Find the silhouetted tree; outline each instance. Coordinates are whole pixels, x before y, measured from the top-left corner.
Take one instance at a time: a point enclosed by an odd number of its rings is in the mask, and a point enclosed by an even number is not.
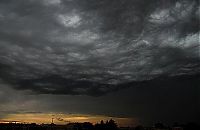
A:
[[[109,119],[107,126],[110,130],[114,130],[118,128],[116,123],[112,118],[110,121]]]
[[[110,119],[112,120],[106,121],[106,122],[105,124],[102,120],[100,124],[96,124],[95,126],[95,130],[118,130],[118,128],[117,124],[114,120]]]
[[[104,121],[102,119],[100,124],[103,125],[104,125]]]

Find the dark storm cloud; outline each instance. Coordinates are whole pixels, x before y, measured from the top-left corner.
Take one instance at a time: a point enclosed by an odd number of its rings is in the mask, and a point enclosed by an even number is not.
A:
[[[184,75],[194,75],[199,74],[200,63],[199,46],[199,0],[171,0],[167,1],[161,0],[94,0],[21,0],[17,1],[11,0],[1,0],[0,6],[0,79],[9,84],[15,89],[24,90],[30,90],[36,93],[43,94],[55,94],[88,95],[97,96],[126,87],[126,83],[137,84],[146,81],[155,79],[162,77],[176,77]]]
[[[3,100],[0,100],[0,115],[3,120],[6,116],[14,114],[47,114],[51,113],[55,115],[64,114],[68,115],[73,114],[79,114],[95,116],[97,115],[115,117],[122,117],[138,119],[144,124],[151,125],[157,121],[161,121],[170,124],[176,121],[177,122],[184,123],[190,121],[199,122],[198,117],[200,103],[199,100],[199,81],[193,76],[182,76],[176,78],[168,79],[162,80],[164,79],[151,80],[153,81],[147,83],[152,87],[146,87],[145,82],[144,82],[137,87],[132,87],[118,91],[114,93],[110,93],[104,96],[94,97],[83,95],[76,96],[72,95],[54,95],[50,94],[44,95],[31,95],[26,92],[19,91],[12,89],[5,85],[1,87],[0,94],[0,98]]]

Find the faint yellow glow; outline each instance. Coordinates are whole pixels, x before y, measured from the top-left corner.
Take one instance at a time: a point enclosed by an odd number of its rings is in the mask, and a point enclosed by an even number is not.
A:
[[[48,123],[48,124],[52,122],[52,117],[55,124],[65,124],[71,122],[90,122],[94,124],[100,122],[101,120],[105,121],[107,120],[114,119],[120,127],[121,126],[133,126],[138,124],[138,123],[137,119],[129,118],[125,118],[111,117],[107,116],[93,115],[73,114],[64,114],[46,113],[44,114],[38,113],[34,114],[13,114],[7,115],[7,117],[2,120],[7,121],[18,121],[22,123],[36,123],[40,124],[44,123]]]

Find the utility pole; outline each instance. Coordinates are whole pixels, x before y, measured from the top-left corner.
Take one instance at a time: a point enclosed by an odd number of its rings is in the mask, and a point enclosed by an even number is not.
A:
[[[54,122],[54,118],[52,118],[52,125]]]

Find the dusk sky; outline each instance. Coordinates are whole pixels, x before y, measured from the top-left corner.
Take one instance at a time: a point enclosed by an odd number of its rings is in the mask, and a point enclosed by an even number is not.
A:
[[[196,122],[200,121],[200,45],[199,37],[200,26],[200,11],[199,0],[0,0],[0,122],[7,121],[12,121],[44,123],[51,123],[51,119],[54,118],[55,123],[66,123],[67,121],[78,122],[83,122],[88,121],[95,123],[101,120],[114,119],[120,126],[133,126],[139,124],[151,124],[157,122],[171,123],[176,122]]]

